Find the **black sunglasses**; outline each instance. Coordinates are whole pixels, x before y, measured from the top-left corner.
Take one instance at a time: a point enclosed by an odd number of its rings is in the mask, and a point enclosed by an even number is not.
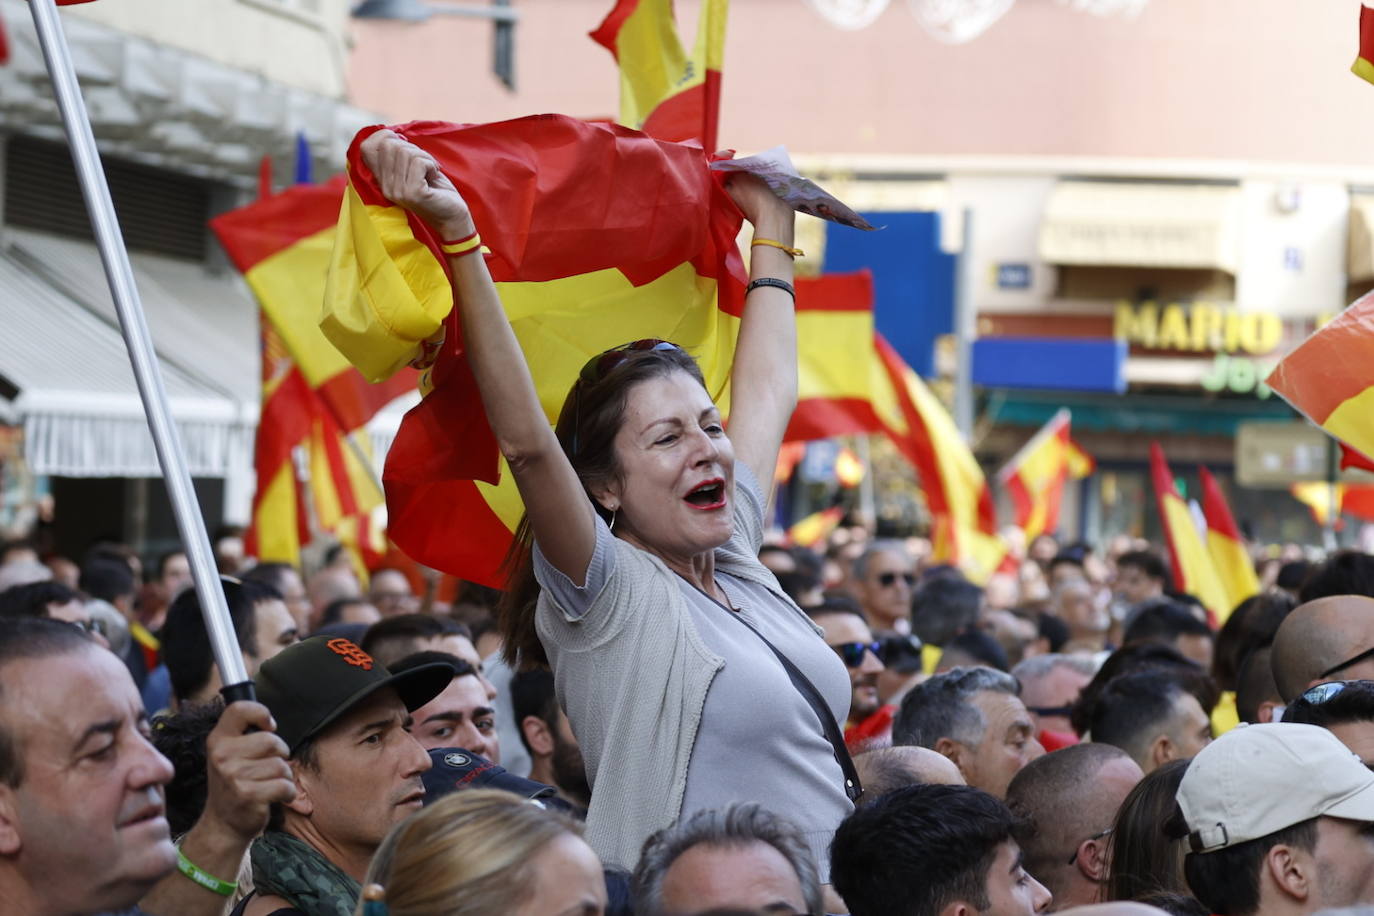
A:
[[[872,652],[881,662],[884,647],[882,641],[872,642],[855,642],[839,644],[833,647],[848,668],[855,669],[861,666],[866,652]]]
[[[1374,656],[1374,648],[1371,648],[1326,670],[1318,675],[1319,679],[1324,679],[1335,673],[1350,667]]]
[[[1374,682],[1357,680],[1353,681],[1336,681],[1319,684],[1308,689],[1301,694],[1294,704],[1301,702],[1311,706],[1321,705],[1335,698],[1352,685],[1362,685],[1367,690],[1374,690]]]
[[[1026,707],[1028,711],[1039,717],[1054,717],[1058,716],[1067,717],[1071,715],[1073,706],[1069,705],[1054,707]]]
[[[885,572],[878,575],[877,580],[880,586],[885,588],[890,587],[896,583],[899,577],[909,586],[914,586],[916,579],[915,575],[910,573],[905,573]]]
[[[644,338],[606,350],[588,360],[581,369],[572,389],[575,407],[572,453],[575,457],[578,452],[577,431],[580,427],[580,393],[583,387],[597,384],[632,355],[637,352],[682,350],[682,348],[672,342],[655,338]]]

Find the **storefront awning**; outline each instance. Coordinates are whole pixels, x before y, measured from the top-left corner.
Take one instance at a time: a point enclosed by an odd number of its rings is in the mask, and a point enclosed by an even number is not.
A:
[[[1233,273],[1237,270],[1240,209],[1239,189],[1232,185],[1147,183],[1068,180],[1057,183],[1049,198],[1039,237],[1040,255],[1046,262],[1063,265],[1212,269]]]
[[[25,457],[33,473],[66,476],[161,476],[124,344],[117,327],[45,281],[8,251],[0,251],[0,321],[7,330],[5,347],[0,352],[0,419],[24,425]],[[178,422],[191,472],[194,476],[223,476],[251,444],[251,426],[245,426],[241,405],[221,390],[163,362],[163,377],[174,419]]]
[[[1349,224],[1347,243],[1347,264],[1348,282],[1355,283],[1374,280],[1374,193],[1351,193],[1350,198]]]

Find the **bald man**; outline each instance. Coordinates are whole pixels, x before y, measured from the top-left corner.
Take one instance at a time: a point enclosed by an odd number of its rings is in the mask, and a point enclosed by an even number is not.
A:
[[[1302,604],[1286,617],[1276,633],[1271,658],[1273,674],[1280,694],[1286,703],[1291,703],[1308,687],[1330,680],[1374,679],[1374,598],[1352,595],[1341,595],[1321,598]]]
[[[1124,751],[1106,744],[1084,743],[1065,748],[1031,761],[1013,779],[1007,790],[1007,805],[1024,820],[1016,836],[1025,856],[1025,869],[1052,892],[1052,911],[1099,902],[1109,863],[1106,855],[1109,832],[1122,801],[1143,776],[1142,770]]]
[[[864,790],[860,805],[871,802],[896,789],[915,784],[936,784],[965,785],[965,780],[953,761],[938,752],[923,747],[911,746],[891,746],[861,753],[854,757],[854,763]]]

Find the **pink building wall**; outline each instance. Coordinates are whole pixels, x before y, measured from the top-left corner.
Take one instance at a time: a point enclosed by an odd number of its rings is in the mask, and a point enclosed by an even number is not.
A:
[[[831,26],[800,0],[733,0],[729,27],[720,143],[750,151],[781,143],[798,153],[1062,155],[1226,159],[1366,166],[1374,153],[1374,89],[1348,72],[1356,51],[1358,0],[1152,0],[1138,19],[1098,18],[1048,0],[1020,0],[1004,18],[968,45],[948,46],[929,36],[899,0],[865,31],[845,32]],[[585,116],[613,116],[617,109],[618,78],[610,55],[585,36],[612,5],[611,0],[514,0],[523,17],[517,32],[517,93],[506,92],[491,73],[491,27],[487,22],[443,16],[419,26],[356,20],[348,76],[353,103],[398,121],[419,118],[484,121],[549,111]],[[693,0],[678,0],[679,15],[690,41],[699,4]]]

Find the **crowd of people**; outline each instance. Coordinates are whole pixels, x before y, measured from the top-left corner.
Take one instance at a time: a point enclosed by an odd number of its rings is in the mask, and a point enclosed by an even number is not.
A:
[[[845,526],[818,550],[789,545],[767,528],[769,479],[796,392],[791,294],[792,215],[755,181],[736,179],[728,190],[756,231],[750,283],[734,364],[729,435],[691,357],[669,341],[642,339],[589,361],[551,429],[482,259],[467,205],[425,154],[383,130],[363,150],[383,189],[446,239],[462,331],[486,412],[528,509],[507,590],[469,587],[443,602],[407,569],[376,569],[365,587],[338,554],[311,571],[244,558],[236,531],[215,539],[229,618],[257,699],[227,704],[185,555],[167,554],[146,570],[125,544],[98,542],[76,563],[16,541],[0,552],[0,913],[278,916],[852,914],[856,916],[1024,916],[1088,906],[1113,916],[1299,916],[1374,902],[1374,556],[1344,551],[1322,561],[1261,562],[1262,590],[1223,617],[1171,589],[1166,562],[1151,544],[1122,538],[1099,548],[1038,537],[981,586],[933,558],[921,539],[884,540]]]

